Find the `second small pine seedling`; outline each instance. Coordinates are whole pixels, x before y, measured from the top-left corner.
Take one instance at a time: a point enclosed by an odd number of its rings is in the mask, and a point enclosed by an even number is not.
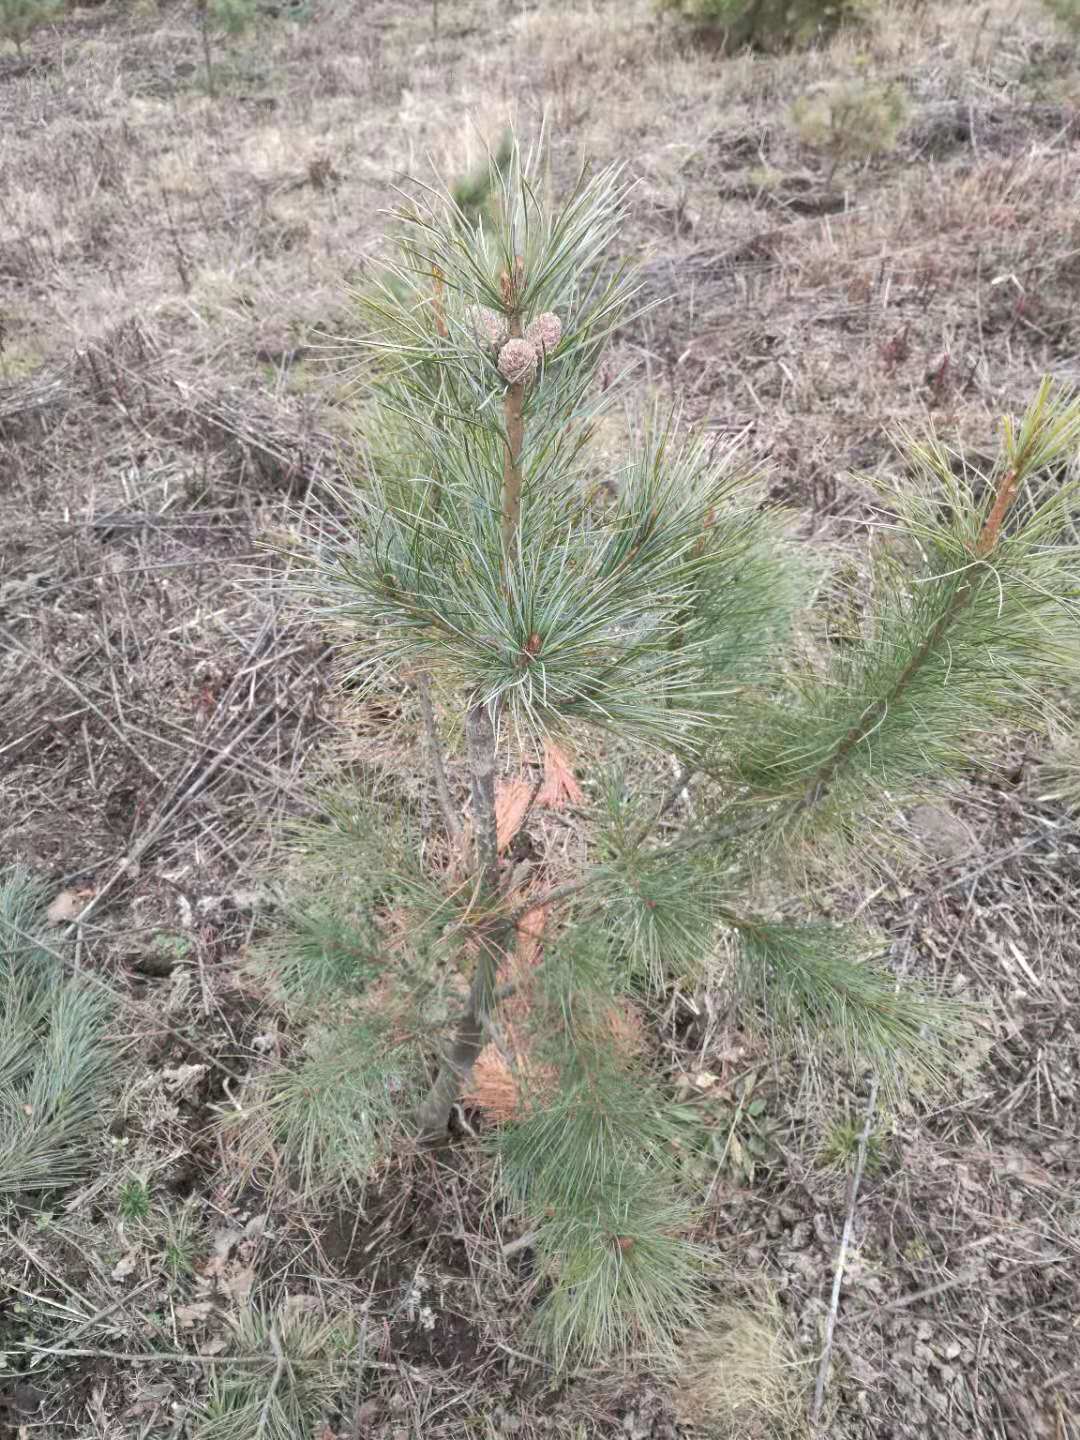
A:
[[[792,109],[792,119],[801,142],[825,155],[828,164],[826,183],[830,185],[840,165],[863,163],[893,150],[907,117],[908,107],[904,92],[895,86],[845,82],[818,89],[799,98]]]
[[[250,30],[260,19],[261,11],[258,0],[194,0],[200,32],[207,92],[213,98],[217,93],[217,66],[215,56],[215,48],[222,38],[236,38]]]
[[[117,1203],[118,1212],[122,1220],[130,1222],[145,1220],[149,1217],[151,1208],[151,1197],[149,1187],[143,1179],[132,1174],[123,1181],[118,1192]]]
[[[0,0],[0,38],[5,38],[13,42],[19,55],[23,56],[25,44],[35,30],[57,18],[63,11],[63,0]]]

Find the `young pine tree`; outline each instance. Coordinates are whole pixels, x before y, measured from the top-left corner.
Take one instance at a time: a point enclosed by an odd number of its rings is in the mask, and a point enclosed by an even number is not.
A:
[[[0,0],[0,36],[12,40],[20,57],[24,52],[25,43],[36,29],[58,18],[63,8],[63,0]]]
[[[215,44],[223,38],[235,38],[245,33],[257,23],[260,17],[259,0],[194,0],[200,33],[207,92],[212,98],[217,95],[217,68],[214,54]]]
[[[632,275],[610,263],[626,217],[627,191],[614,169],[580,180],[564,204],[553,208],[518,150],[490,176],[495,201],[473,225],[449,196],[434,194],[398,215],[396,264],[362,301],[370,329],[366,459],[309,559],[304,590],[345,638],[352,686],[375,693],[391,676],[415,688],[438,834],[387,784],[339,791],[295,839],[299,896],[269,955],[281,987],[304,1021],[303,1051],[264,1081],[256,1140],[306,1187],[359,1178],[396,1137],[443,1141],[482,1054],[500,1056],[510,1085],[493,1142],[503,1191],[528,1224],[547,1291],[534,1325],[556,1362],[669,1340],[695,1314],[703,1265],[678,1167],[680,1125],[639,1015],[675,981],[692,984],[724,951],[747,1019],[876,1074],[883,1087],[941,1082],[964,1046],[964,1010],[894,978],[873,935],[815,915],[811,899],[842,861],[851,871],[904,803],[981,759],[1005,726],[1039,725],[1056,676],[1077,662],[1077,551],[1064,540],[1076,491],[1053,477],[1080,442],[1080,406],[1043,385],[1022,421],[1006,423],[998,468],[977,476],[937,441],[905,441],[908,478],[883,504],[868,607],[825,659],[809,641],[807,575],[733,447],[681,438],[662,416],[626,437],[628,457],[613,466],[598,444],[622,415],[604,354],[635,295]],[[507,851],[507,779],[558,745],[592,757],[581,807],[589,854],[568,871],[549,858],[526,875]],[[664,790],[665,754],[677,760],[677,783]]]

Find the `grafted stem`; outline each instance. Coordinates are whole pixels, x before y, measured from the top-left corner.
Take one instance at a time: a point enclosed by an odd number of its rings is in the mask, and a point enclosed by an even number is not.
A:
[[[451,1044],[444,1055],[437,1075],[417,1114],[417,1120],[420,1144],[435,1145],[445,1138],[453,1106],[458,1102],[486,1040],[484,1018],[493,997],[495,966],[491,955],[485,949],[478,959],[464,1013],[459,1018]]]
[[[497,893],[499,880],[496,806],[495,801],[495,737],[490,710],[485,704],[477,703],[470,707],[466,719],[466,737],[471,777],[471,807],[474,835],[474,860],[482,898],[494,898]]]
[[[435,1144],[445,1136],[453,1106],[458,1102],[485,1042],[485,1020],[493,998],[497,966],[492,941],[482,938],[465,1010],[459,1018],[449,1047],[444,1054],[436,1078],[417,1115],[420,1143]],[[495,778],[496,755],[495,736],[490,709],[481,702],[471,705],[466,717],[466,737],[471,778],[471,816],[473,828],[474,867],[477,879],[478,902],[482,905],[497,898],[499,881]]]

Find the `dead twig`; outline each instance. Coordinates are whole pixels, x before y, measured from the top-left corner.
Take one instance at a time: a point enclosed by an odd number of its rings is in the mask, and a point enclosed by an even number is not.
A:
[[[268,1339],[276,1360],[275,1369],[262,1406],[256,1434],[256,1440],[265,1433],[272,1404],[286,1366],[286,1358],[275,1326],[271,1326]]]
[[[840,1293],[853,1226],[855,1209],[866,1161],[867,1149],[875,1112],[878,1084],[876,1076],[871,1083],[863,1126],[859,1135],[856,1161],[849,1185],[847,1211],[836,1262],[829,1312],[826,1323],[824,1344],[816,1379],[810,1418],[811,1427],[817,1429],[824,1401],[825,1389],[830,1366],[839,1307]]]

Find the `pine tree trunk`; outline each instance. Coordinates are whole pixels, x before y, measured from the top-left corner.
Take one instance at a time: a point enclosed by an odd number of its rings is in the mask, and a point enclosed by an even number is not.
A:
[[[437,1076],[416,1117],[421,1144],[436,1144],[445,1137],[453,1107],[458,1102],[486,1040],[484,1022],[494,990],[496,968],[492,950],[484,946],[478,956],[465,1011],[458,1021],[453,1039],[442,1059]],[[466,731],[471,777],[471,807],[475,871],[478,877],[479,903],[498,894],[498,850],[495,799],[495,735],[490,712],[484,704],[474,704],[466,716]]]
[[[444,1055],[436,1078],[417,1114],[419,1141],[425,1145],[435,1145],[445,1138],[452,1109],[459,1100],[485,1042],[483,1015],[492,988],[491,959],[485,954],[478,959],[466,1010],[459,1020],[452,1044]]]
[[[521,459],[524,436],[523,412],[525,384],[521,381],[509,386],[504,399],[504,416],[506,428],[503,481],[502,538],[504,562],[508,562],[514,551],[520,514],[522,478]],[[511,323],[511,337],[520,338],[522,334],[521,320],[516,316]]]

